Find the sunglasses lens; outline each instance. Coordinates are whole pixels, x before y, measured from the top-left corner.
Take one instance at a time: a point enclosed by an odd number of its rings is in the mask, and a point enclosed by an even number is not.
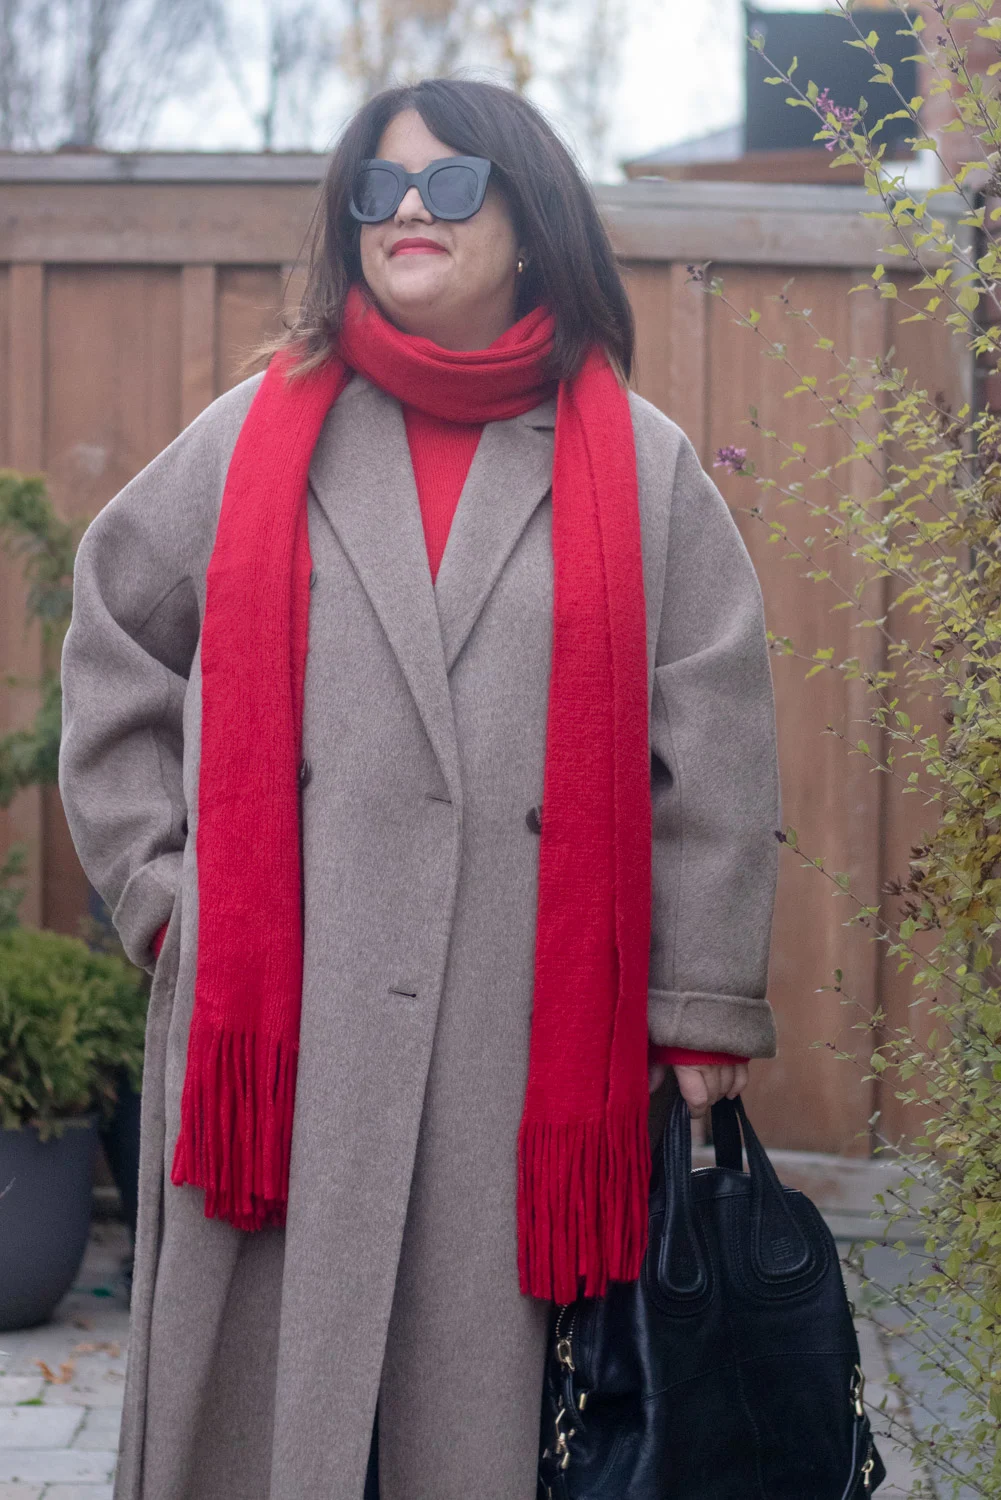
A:
[[[478,180],[477,173],[465,165],[449,165],[441,168],[432,175],[429,182],[429,191],[432,211],[445,215],[460,217],[471,212],[477,196]]]
[[[399,190],[397,180],[394,174],[379,167],[368,167],[359,172],[355,185],[354,200],[360,212],[367,217],[377,219],[388,218],[394,211]]]

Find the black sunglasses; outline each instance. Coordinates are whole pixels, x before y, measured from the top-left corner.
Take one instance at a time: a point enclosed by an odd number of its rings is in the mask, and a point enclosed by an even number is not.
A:
[[[363,161],[355,179],[350,206],[351,216],[363,223],[383,222],[393,216],[411,186],[416,186],[426,209],[438,219],[457,221],[468,219],[478,211],[483,202],[491,167],[489,159],[465,156],[453,156],[432,161],[421,173],[407,173],[399,163],[380,159],[370,159]]]

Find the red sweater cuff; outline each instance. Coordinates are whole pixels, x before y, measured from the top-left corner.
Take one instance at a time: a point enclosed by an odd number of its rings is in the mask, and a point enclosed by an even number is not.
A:
[[[649,1060],[654,1063],[665,1065],[691,1066],[710,1065],[734,1065],[749,1062],[749,1057],[715,1051],[701,1051],[651,1043],[649,1049]]]
[[[164,924],[153,937],[151,945],[154,955],[158,958],[167,932],[167,924]]]

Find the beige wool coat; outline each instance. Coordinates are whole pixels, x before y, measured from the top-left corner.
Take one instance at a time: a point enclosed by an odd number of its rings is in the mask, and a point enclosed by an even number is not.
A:
[[[200,707],[199,640],[205,582],[228,461],[258,381],[248,380],[217,401],[97,516],[79,548],[72,624],[65,644],[61,791],[80,857],[135,962],[151,966],[151,938],[169,920],[152,987],[143,1091],[140,1208],[127,1384],[116,1500],[360,1500],[377,1401],[383,1500],[533,1500],[547,1306],[519,1295],[516,1264],[516,1139],[527,1069],[539,841],[531,811],[541,805],[551,631],[553,403],[485,428],[432,586],[401,407],[358,376],[331,411],[312,461],[308,521],[313,563],[301,778],[306,960],[287,1228],[247,1234],[204,1217],[201,1191],[170,1184],[199,938],[196,850]],[[776,867],[777,785],[772,693],[759,586],[731,515],[679,428],[633,395],[648,632],[655,878],[648,1023],[655,1041],[769,1057],[776,1044],[764,987]]]

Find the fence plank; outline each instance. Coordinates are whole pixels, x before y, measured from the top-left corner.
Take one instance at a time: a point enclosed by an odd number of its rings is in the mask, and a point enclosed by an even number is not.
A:
[[[907,278],[902,278],[898,298],[887,302],[891,324],[889,339],[895,348],[894,365],[908,370],[917,385],[928,390],[930,398],[954,413],[971,395],[967,383],[972,372],[962,337],[939,323],[905,323],[911,308]],[[907,881],[910,849],[921,845],[939,810],[923,792],[902,793],[903,780],[888,781],[881,839],[885,880]],[[904,1028],[922,1040],[937,1024],[925,1005],[916,1005],[911,967],[898,974],[895,962],[883,965],[880,997],[886,1012],[888,1029]],[[920,1096],[924,1082],[919,1074],[902,1087],[891,1078],[881,1087],[879,1133],[890,1144],[921,1133],[925,1120],[936,1112],[920,1103],[907,1105],[896,1098],[897,1087],[914,1088]],[[910,716],[915,737],[941,733],[945,726],[942,716],[948,704],[911,691],[897,664],[901,708]],[[893,633],[919,647],[925,643],[928,626],[905,605],[891,615]],[[919,770],[918,761],[904,756],[908,746],[899,742],[894,744],[900,778]],[[911,943],[918,952],[927,953],[935,944],[937,933],[917,934]],[[899,920],[903,913],[903,898],[890,898],[885,902],[889,918]],[[889,461],[906,461],[906,456],[896,447],[887,454]],[[942,518],[930,503],[922,514],[927,520]],[[891,599],[903,592],[902,585],[894,584]],[[922,771],[920,781],[927,785],[927,774]]]
[[[245,378],[253,371],[263,367],[263,360],[255,358],[255,352],[263,343],[279,334],[281,327],[280,316],[283,304],[283,279],[278,265],[269,267],[228,266],[220,272],[217,335],[217,371],[218,389],[223,392]]]
[[[298,165],[290,178],[206,180],[193,171],[190,180],[48,181],[6,178],[0,159],[0,261],[178,264],[192,263],[281,264],[298,255],[318,197],[319,182],[306,182]],[[859,216],[871,203],[863,189],[661,180],[599,186],[596,199],[617,252],[623,259],[679,262],[723,259],[761,265],[854,267],[871,255],[874,263],[885,236],[880,226]],[[936,200],[936,214],[959,218],[958,196]],[[325,159],[316,157],[318,178]],[[913,263],[902,259],[897,269],[906,269]]]
[[[868,722],[873,708],[872,694],[864,679],[844,681],[845,715],[843,730],[847,742],[869,744],[874,759],[844,749],[842,779],[844,801],[840,823],[839,857],[852,882],[851,915],[856,913],[855,901],[880,908],[886,875],[884,860],[886,807],[890,791],[884,776],[873,768],[885,760],[886,745],[882,731]],[[885,352],[890,343],[889,302],[872,292],[857,294],[848,298],[849,326],[847,352],[862,367]],[[853,1018],[863,1022],[881,1006],[886,969],[885,948],[877,939],[878,929],[867,920],[860,945],[852,945],[854,962],[848,985],[858,998],[860,1012],[849,1011]],[[882,492],[886,482],[886,453],[882,450],[856,459],[842,471],[853,498],[864,503]],[[865,673],[877,673],[887,666],[887,641],[881,630],[854,628],[848,654],[858,658]],[[887,579],[872,581],[861,598],[862,612],[846,611],[844,617],[856,625],[861,618],[883,619],[888,605]],[[877,410],[866,413],[850,430],[851,438],[876,441],[883,423]],[[860,1095],[868,1100],[870,1118],[881,1102],[883,1086],[879,1080],[859,1085]],[[861,374],[853,383],[848,401],[870,394],[878,396],[873,379]],[[855,1049],[866,1072],[873,1035],[858,1031]],[[849,273],[848,284],[856,285],[869,282],[868,270],[862,266]],[[855,583],[871,569],[856,564],[852,570]]]
[[[638,392],[663,410],[670,410],[670,362],[673,332],[671,317],[672,311],[670,279],[664,273],[664,267],[634,262],[623,265],[623,276],[635,323],[635,350],[633,385]]]
[[[210,265],[185,265],[181,271],[180,303],[181,307],[180,341],[181,383],[181,425],[186,426],[214,399],[216,392],[216,266]]]
[[[62,516],[86,522],[177,434],[180,424],[181,272],[163,267],[84,266],[50,268],[47,275],[46,354],[46,417],[43,462],[53,501]],[[56,788],[46,788],[43,794],[46,848],[43,911],[45,925],[73,932],[87,904],[87,886],[75,856]]]
[[[282,264],[280,271],[282,286],[282,317],[285,324],[290,324],[297,314],[305,292],[308,273],[308,266],[302,258]]]
[[[12,265],[9,274],[8,356],[8,460],[14,468],[31,473],[41,469],[45,411],[43,350],[45,329],[45,273],[41,263]],[[7,837],[25,848],[31,877],[21,915],[25,922],[41,923],[44,852],[41,790],[32,787],[18,794],[7,813]],[[41,649],[38,628],[25,631],[25,588],[12,564],[6,563],[2,607],[5,671],[29,682],[36,681],[41,671]],[[38,691],[23,687],[3,687],[3,726],[8,731],[31,723],[38,704]]]
[[[684,430],[696,448],[705,466],[710,462],[708,447],[708,299],[702,285],[692,281],[686,265],[676,262],[670,265],[669,276],[671,306],[670,321],[670,363],[666,411]]]
[[[26,471],[36,471],[41,465],[44,409],[43,362],[44,315],[44,266],[40,263],[12,265],[10,272],[10,312],[8,320],[10,385],[8,396],[10,404],[9,427],[10,458],[13,466]]]
[[[0,195],[0,260],[76,264],[186,265],[193,263],[278,265],[296,253],[317,196],[315,187],[277,183],[263,187],[252,184],[209,185],[204,183],[60,185],[20,183],[4,186]]]

